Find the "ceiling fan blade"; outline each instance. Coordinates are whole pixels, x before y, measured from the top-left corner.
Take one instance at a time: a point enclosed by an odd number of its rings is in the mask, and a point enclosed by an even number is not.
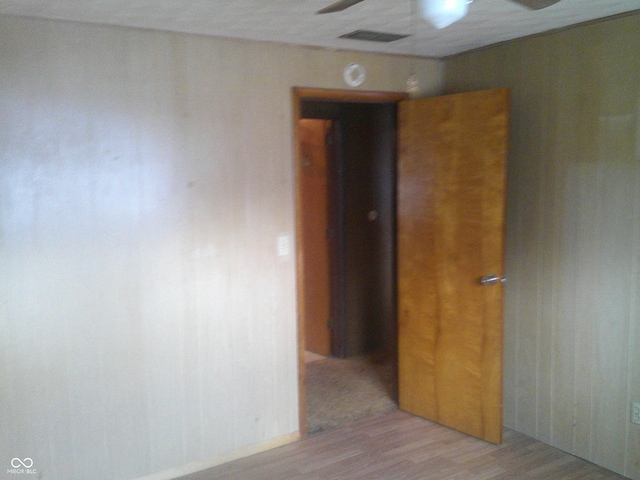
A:
[[[513,2],[521,5],[525,7],[533,10],[537,10],[545,8],[550,6],[559,2],[561,0],[510,0]]]
[[[354,5],[365,0],[340,0],[335,3],[328,6],[316,12],[318,14],[332,13],[344,10]]]

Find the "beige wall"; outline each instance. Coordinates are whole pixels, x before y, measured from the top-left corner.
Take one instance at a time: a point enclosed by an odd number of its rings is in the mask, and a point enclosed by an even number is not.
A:
[[[640,401],[640,62],[640,15],[636,15],[539,37],[523,40],[458,57],[446,62],[446,91],[453,92],[498,87],[511,87],[513,100],[509,175],[506,308],[505,421],[508,426],[634,479],[640,479],[640,426],[630,424],[630,401]]]
[[[353,60],[364,64],[369,75],[361,89],[402,91],[412,67],[408,58],[337,52],[91,25],[0,17],[0,469],[8,468],[11,457],[31,458],[44,479],[93,479],[134,478],[172,469],[163,478],[203,467],[231,457],[293,439],[298,429],[296,290],[294,255],[276,256],[276,238],[284,233],[294,246],[293,140],[291,86],[345,88],[341,70]],[[416,62],[426,92],[439,92],[443,65],[433,60]]]

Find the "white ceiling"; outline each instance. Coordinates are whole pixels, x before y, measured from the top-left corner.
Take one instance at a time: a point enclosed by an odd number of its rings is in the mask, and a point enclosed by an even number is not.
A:
[[[507,0],[475,0],[469,7],[469,13],[464,19],[440,31],[423,20],[412,21],[410,0],[367,0],[342,12],[320,15],[314,13],[335,0],[29,0],[0,0],[0,14],[8,14],[157,29],[217,36],[297,44],[340,50],[353,50],[434,57],[442,57],[515,38],[526,36],[596,19],[640,9],[640,0],[562,0],[557,4],[542,10],[533,11]],[[415,33],[412,37],[385,44],[337,38],[356,29],[372,30],[401,34]]]

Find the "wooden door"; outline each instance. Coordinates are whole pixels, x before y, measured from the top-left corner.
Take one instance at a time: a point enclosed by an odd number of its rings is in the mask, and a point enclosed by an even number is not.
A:
[[[302,306],[305,323],[305,344],[307,350],[327,356],[331,355],[331,339],[329,325],[331,307],[330,284],[329,244],[327,235],[328,225],[328,195],[327,150],[326,139],[333,123],[329,120],[300,119],[298,128],[301,153],[299,186],[301,199],[300,206],[301,210],[302,257],[304,276],[302,286]]]
[[[400,102],[399,108],[398,225],[399,403],[401,409],[496,444],[502,441],[503,286],[500,280],[491,285],[481,285],[481,278],[490,274],[503,275],[505,168],[507,148],[509,92],[503,89]]]

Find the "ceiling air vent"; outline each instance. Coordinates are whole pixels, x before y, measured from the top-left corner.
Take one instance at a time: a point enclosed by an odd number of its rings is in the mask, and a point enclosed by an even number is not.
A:
[[[340,36],[339,38],[351,39],[367,41],[378,42],[382,42],[386,43],[391,42],[408,37],[410,35],[404,35],[380,32],[365,30],[357,30],[350,33]]]

